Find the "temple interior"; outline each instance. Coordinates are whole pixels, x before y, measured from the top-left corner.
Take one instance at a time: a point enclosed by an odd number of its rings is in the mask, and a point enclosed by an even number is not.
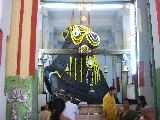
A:
[[[72,96],[72,102],[78,105],[80,114],[76,118],[76,120],[103,120],[103,110],[102,106],[104,97],[109,91],[109,87],[114,86],[116,89],[116,93],[114,96],[118,108],[122,109],[122,100],[126,98],[130,99],[131,103],[130,109],[135,110],[138,100],[138,96],[144,95],[148,105],[153,106],[154,110],[154,116],[156,120],[160,120],[160,61],[160,57],[159,53],[160,49],[160,0],[0,0],[0,74],[1,78],[0,83],[1,84],[0,91],[0,120],[38,120],[38,116],[41,106],[46,105],[47,102],[52,101],[56,98],[59,97],[64,99],[64,95],[69,94]]]
[[[124,6],[119,5],[111,6],[111,8],[106,8],[101,5],[93,7],[88,10],[87,7],[77,8],[56,8],[52,7],[52,8],[46,5],[48,7],[46,7],[42,5],[40,17],[41,20],[42,18],[42,24],[41,22],[39,23],[42,28],[42,43],[40,43],[40,47],[42,47],[42,49],[61,49],[64,42],[64,40],[62,37],[62,32],[71,24],[71,20],[74,16],[74,23],[76,24],[80,24],[80,16],[86,16],[87,20],[88,18],[88,13],[90,17],[89,19],[86,23],[82,23],[82,25],[87,26],[90,24],[90,28],[99,35],[100,39],[100,43],[96,49],[105,50],[111,50],[111,52],[112,53],[105,54],[105,52],[96,55],[99,66],[102,71],[108,85],[112,87],[113,83],[121,88],[121,83],[116,82],[116,78],[117,79],[121,78],[121,72],[122,68],[121,65],[123,61],[123,55],[125,56],[124,61],[126,68],[128,76],[127,83],[133,89],[129,91],[131,91],[134,93],[134,86],[132,78],[132,73],[136,71],[135,70],[136,68],[130,66],[135,63],[135,54],[131,55],[131,53],[135,52],[134,45],[135,43],[130,40],[134,38],[128,39],[123,38],[126,37],[130,37],[131,31],[134,33],[135,29],[134,28],[135,23],[129,20],[133,17],[134,17],[134,6],[129,4],[125,4]],[[50,64],[55,60],[57,55],[53,54],[55,55],[52,55],[53,60],[49,60],[44,63],[44,67]],[[122,91],[119,89],[120,92],[117,94],[121,102],[122,96]],[[105,65],[107,67],[108,73],[104,73],[104,69]],[[113,51],[112,50],[116,50],[122,53],[120,53],[120,54]],[[134,99],[134,94],[131,96],[130,97]],[[74,9],[74,15],[73,17],[72,15]],[[126,52],[124,51],[122,50],[126,50]],[[47,91],[46,88],[45,91]],[[128,50],[131,49],[130,51]],[[131,59],[132,56],[132,61]]]

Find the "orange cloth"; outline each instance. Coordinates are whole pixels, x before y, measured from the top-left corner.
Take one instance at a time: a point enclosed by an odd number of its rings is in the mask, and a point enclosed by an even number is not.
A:
[[[116,118],[117,113],[117,109],[115,100],[114,96],[111,96],[108,92],[103,99],[103,110],[105,111],[107,120],[115,120]]]

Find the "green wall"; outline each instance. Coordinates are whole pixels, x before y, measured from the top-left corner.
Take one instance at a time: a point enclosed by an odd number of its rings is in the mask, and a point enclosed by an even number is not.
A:
[[[160,120],[160,68],[159,68],[157,69],[156,70],[156,81],[157,95],[157,101],[158,115],[158,120]]]
[[[9,120],[10,120],[11,115],[14,115],[11,112],[11,108],[14,103],[16,104],[18,112],[17,111],[17,115],[19,115],[21,119],[22,120],[24,120],[24,116],[28,115],[25,113],[30,109],[30,114],[31,120],[37,120],[37,115],[38,113],[37,108],[38,102],[37,98],[38,94],[38,88],[37,79],[35,79],[31,76],[27,77],[26,79],[22,79],[18,76],[10,77],[12,76],[6,76],[5,81],[5,91],[7,94],[5,95],[9,97],[6,98],[8,99],[6,113],[6,119]],[[18,99],[14,99],[11,93],[11,92],[13,88],[21,88],[20,93],[21,94],[20,99],[23,100],[24,100],[24,96],[23,96],[25,92],[30,91],[29,95],[29,99],[26,100],[26,102],[19,102],[19,100]],[[27,105],[28,107],[26,107]],[[26,108],[30,108],[28,109]]]

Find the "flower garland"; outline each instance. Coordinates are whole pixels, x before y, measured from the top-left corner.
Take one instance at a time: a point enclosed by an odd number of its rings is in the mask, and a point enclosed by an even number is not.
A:
[[[92,61],[93,65],[89,66],[91,65],[88,65],[88,61],[89,57],[87,54],[86,59],[86,66],[89,68],[93,68],[93,74],[94,80],[94,84],[95,86],[98,82],[98,81],[102,80],[100,78],[100,74],[99,71],[100,73],[100,68],[99,67],[98,62],[95,55],[93,55],[91,59],[92,59]],[[91,57],[91,56],[90,55],[90,57]]]
[[[94,86],[95,85],[100,81],[101,81],[100,75],[99,71],[100,73],[100,69],[98,63],[98,62],[95,55],[91,56],[90,55],[93,65],[89,66],[91,65],[88,65],[89,54],[88,56],[87,54],[86,59],[86,66],[91,69],[93,69],[92,78],[92,84],[90,84],[90,86]],[[72,77],[76,80],[78,80],[77,75],[77,71],[78,73],[77,68],[77,62],[78,58],[73,58],[71,55],[70,57],[70,76],[74,76]],[[79,68],[80,74],[80,78],[79,82],[83,82],[83,58],[80,58],[80,70]],[[74,67],[74,71],[73,72],[72,67]],[[73,65],[71,64],[74,63]]]
[[[80,66],[80,71],[81,77],[80,75],[81,79],[80,77],[80,82],[82,82],[82,66],[83,60],[82,57],[80,62],[82,63],[80,63],[81,67]]]
[[[62,37],[65,41],[69,34],[70,34],[72,40],[75,45],[79,45],[83,40],[84,36],[86,36],[87,41],[93,46],[98,46],[100,43],[100,39],[98,35],[96,33],[92,32],[92,30],[88,27],[80,25],[71,25],[63,32],[62,33]],[[65,37],[64,33],[67,32],[67,34]]]
[[[72,59],[73,59],[71,55],[70,58],[70,77],[72,74],[71,70],[72,72]]]
[[[76,72],[77,64],[76,65],[77,58],[73,58],[75,59],[74,63],[75,61],[75,80],[77,80],[77,76],[76,78],[77,74],[77,70]]]
[[[55,71],[59,78],[62,78],[58,71]]]

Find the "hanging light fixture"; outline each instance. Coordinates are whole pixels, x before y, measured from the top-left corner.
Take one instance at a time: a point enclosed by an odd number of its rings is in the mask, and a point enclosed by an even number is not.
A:
[[[129,72],[128,69],[129,68],[125,65],[126,66],[122,66],[122,72]]]
[[[127,65],[126,67],[126,62],[123,62],[122,65],[122,72],[129,72],[128,69]]]
[[[38,60],[38,66],[43,66],[44,64],[42,60]]]
[[[108,73],[108,72],[106,64],[106,54],[105,57],[105,62],[104,73]]]
[[[104,73],[108,73],[107,66],[105,66],[104,69]]]
[[[67,63],[67,66],[65,70],[65,72],[69,72],[70,71]]]
[[[93,65],[92,58],[93,57],[89,56],[88,61],[88,65],[91,66]]]

